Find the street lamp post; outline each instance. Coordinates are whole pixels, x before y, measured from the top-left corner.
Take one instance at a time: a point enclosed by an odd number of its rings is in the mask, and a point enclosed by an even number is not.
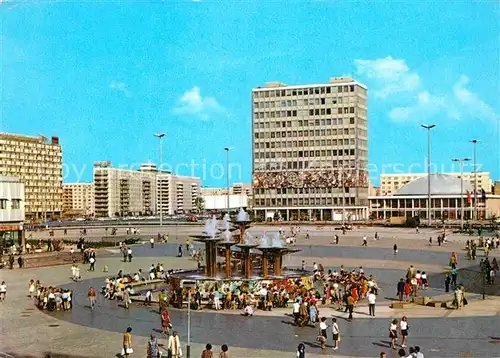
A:
[[[161,179],[157,181],[158,187],[158,199],[157,197],[158,202],[160,219],[160,226],[162,226],[163,222],[163,217],[162,196],[162,190]],[[158,173],[161,174],[162,164],[162,146],[163,138],[165,135],[165,133],[158,133],[160,134],[155,134],[153,135],[159,139],[159,164]]]
[[[477,163],[476,158],[477,160],[476,151],[476,146],[478,142],[479,144],[479,140],[474,139],[470,141],[473,145],[473,150],[474,170],[474,208],[473,217],[474,221],[479,219],[478,215],[477,206]]]
[[[227,196],[226,207],[228,215],[229,215],[230,205],[229,184],[230,182],[230,177],[229,158],[229,153],[231,149],[232,148],[226,147],[224,149],[226,152],[226,192]]]
[[[460,166],[461,189],[460,191],[461,205],[461,217],[460,215],[461,220],[460,222],[461,230],[463,230],[464,218],[464,208],[463,189],[463,164],[465,161],[469,161],[472,159],[468,158],[461,158],[457,159],[452,159],[453,162],[459,162]]]
[[[435,127],[435,125],[427,125],[423,124],[420,126],[428,130],[428,161],[427,165],[428,173],[428,195],[427,212],[428,226],[430,227],[432,223],[431,218],[431,164],[431,129]]]

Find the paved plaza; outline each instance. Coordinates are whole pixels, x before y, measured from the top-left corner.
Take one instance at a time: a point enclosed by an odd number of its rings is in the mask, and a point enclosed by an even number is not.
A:
[[[388,348],[388,326],[391,319],[407,315],[409,322],[409,346],[419,345],[426,357],[500,357],[500,296],[489,295],[483,300],[473,274],[479,263],[467,261],[462,250],[465,242],[470,237],[451,235],[447,246],[428,245],[429,236],[437,237],[435,230],[424,230],[418,235],[413,229],[358,228],[341,236],[339,246],[331,244],[334,232],[330,227],[316,228],[312,226],[303,228],[296,247],[302,251],[284,259],[284,266],[299,268],[303,259],[309,267],[315,262],[328,268],[357,268],[362,265],[366,274],[373,274],[382,288],[377,303],[377,318],[368,316],[368,306],[363,302],[356,307],[353,322],[345,321],[347,315],[330,307],[320,307],[320,316],[337,317],[341,332],[340,350],[334,351],[330,348],[323,354],[315,341],[318,329],[294,327],[290,309],[275,309],[270,312],[257,311],[252,318],[243,317],[236,311],[215,312],[210,310],[192,311],[192,357],[198,357],[205,344],[210,342],[218,355],[221,344],[228,344],[231,358],[247,358],[295,357],[295,350],[300,341],[306,344],[308,357],[330,356],[341,357],[376,357],[383,351],[395,358],[397,353]],[[183,245],[188,234],[199,234],[201,226],[162,227],[160,232],[169,232],[169,244],[157,244],[153,250],[147,245],[133,246],[134,258],[131,263],[123,263],[117,249],[99,250],[95,272],[82,271],[82,281],[71,282],[69,265],[32,269],[0,270],[0,280],[8,282],[7,300],[0,305],[0,350],[15,357],[44,357],[48,352],[54,357],[114,357],[120,352],[123,331],[130,325],[133,329],[134,357],[145,357],[147,337],[160,327],[160,317],[154,308],[134,305],[127,311],[115,302],[99,297],[98,306],[93,312],[89,309],[86,294],[89,286],[101,287],[105,277],[113,275],[120,270],[132,273],[141,268],[145,271],[154,263],[161,262],[165,268],[196,268],[196,262],[186,258],[175,258],[178,243]],[[439,299],[450,299],[450,295],[445,294],[442,274],[447,268],[449,257],[452,251],[459,253],[459,283],[472,287],[468,296],[469,304],[461,310],[416,306],[398,310],[388,308],[396,294],[396,284],[410,265],[428,273],[431,287],[424,294]],[[74,308],[68,312],[49,312],[37,310],[27,296],[29,279],[38,279],[46,285],[70,287],[74,290]],[[169,309],[175,329],[179,331],[182,344],[186,345],[187,321],[186,310]],[[279,227],[255,226],[249,231],[256,236],[277,231]],[[98,241],[103,228],[88,230],[88,238]],[[159,232],[158,227],[140,229],[144,238]],[[368,247],[361,247],[363,235],[368,236]],[[498,293],[498,285],[488,288],[488,293]],[[395,256],[391,250],[396,242],[400,252]],[[33,237],[46,237],[47,232],[33,233]],[[373,241],[375,231],[380,235],[380,241]],[[77,238],[80,233],[70,231],[68,235]],[[101,272],[104,265],[109,266],[109,273]],[[309,241],[304,236],[308,230],[310,235]],[[160,339],[160,343],[166,344],[166,339]],[[499,253],[494,250],[492,254],[498,257]]]

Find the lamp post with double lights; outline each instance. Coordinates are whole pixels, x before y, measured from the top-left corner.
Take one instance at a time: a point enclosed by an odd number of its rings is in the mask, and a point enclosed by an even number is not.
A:
[[[460,226],[463,231],[464,217],[464,208],[463,189],[463,163],[472,160],[469,158],[456,158],[451,160],[454,162],[459,162],[460,166],[460,172],[461,186],[460,193],[461,205]]]
[[[481,141],[474,139],[469,141],[473,144],[473,157],[474,163],[473,161],[474,169],[474,205],[473,220],[477,220],[480,218],[479,217],[477,209],[477,160],[476,145]]]
[[[432,223],[431,218],[431,166],[431,129],[435,127],[434,123],[430,125],[423,124],[420,126],[428,130],[428,159],[427,163],[428,177],[428,193],[427,214],[427,222],[429,227],[430,227]]]
[[[157,181],[158,189],[158,205],[160,209],[159,211],[160,219],[160,226],[162,226],[163,222],[163,215],[162,196],[162,192],[161,177],[159,176]],[[159,133],[153,135],[159,139],[159,164],[158,173],[161,174],[162,166],[162,148],[163,138],[165,137],[165,133]]]

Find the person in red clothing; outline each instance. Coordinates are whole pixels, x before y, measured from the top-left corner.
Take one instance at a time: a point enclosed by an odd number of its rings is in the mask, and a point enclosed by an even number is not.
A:
[[[355,303],[357,303],[359,299],[358,291],[356,287],[353,287],[351,291],[351,294],[353,298]]]
[[[167,336],[169,336],[171,327],[172,327],[169,315],[166,309],[164,309],[161,314],[161,319],[162,335],[164,334]]]
[[[410,296],[412,291],[412,287],[410,281],[411,280],[407,280],[405,284],[405,300],[409,300],[408,299]]]

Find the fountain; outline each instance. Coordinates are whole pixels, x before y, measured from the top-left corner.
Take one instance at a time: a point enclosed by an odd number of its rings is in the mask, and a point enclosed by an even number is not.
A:
[[[270,237],[265,233],[257,240],[247,232],[251,222],[248,214],[241,208],[233,222],[228,215],[224,215],[222,221],[218,222],[215,216],[208,220],[205,224],[202,235],[192,236],[194,240],[204,244],[206,253],[204,274],[197,271],[181,271],[172,275],[172,288],[178,288],[182,279],[192,279],[204,285],[203,289],[219,285],[222,279],[226,285],[242,285],[245,281],[248,288],[251,285],[258,287],[261,280],[278,280],[295,279],[304,276],[303,272],[282,270],[282,256],[299,251],[285,248],[277,232]],[[217,251],[224,259],[219,262],[224,262],[225,266],[222,276],[217,270]],[[259,262],[253,267],[253,260],[261,258],[262,266],[258,267]],[[235,268],[241,264],[241,271]],[[232,231],[238,231],[233,234]]]

